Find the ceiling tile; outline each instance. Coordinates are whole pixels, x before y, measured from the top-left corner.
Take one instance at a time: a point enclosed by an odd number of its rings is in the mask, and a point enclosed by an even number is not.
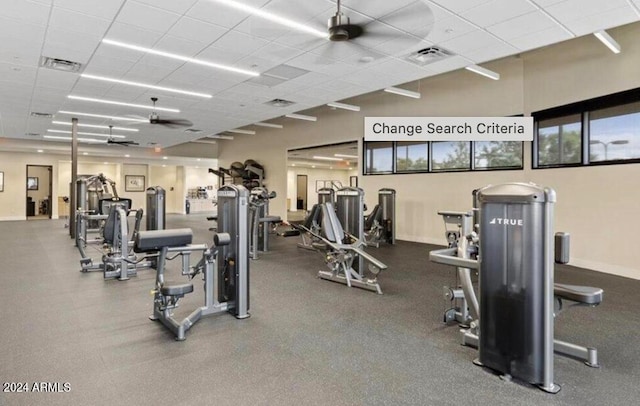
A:
[[[437,44],[447,41],[474,31],[476,29],[473,25],[468,23],[457,16],[453,16],[441,20],[437,20],[426,36],[427,40]]]
[[[116,18],[117,22],[128,24],[152,31],[165,32],[180,18],[179,14],[166,11],[139,3],[128,1],[124,6]],[[129,41],[134,41],[136,38],[130,38]]]
[[[83,36],[79,36],[75,33],[67,31],[55,29],[50,29],[47,34],[47,37],[42,51],[42,55],[54,58],[69,60],[86,64],[96,48],[98,47],[100,39],[97,37]]]
[[[211,62],[216,63],[232,65],[233,64],[241,59],[246,56],[246,53],[231,49],[229,50],[220,49],[213,45],[211,45],[203,50],[197,55],[197,59],[200,59]],[[212,71],[216,71],[215,69],[202,66],[202,69],[207,69]]]
[[[71,10],[96,17],[112,20],[119,10],[125,0],[107,0],[109,1],[101,0],[55,0],[55,6],[61,8]]]
[[[399,0],[378,2],[367,0],[344,0],[342,3],[342,7],[346,10],[354,10],[372,18],[378,19],[384,16],[400,9],[416,1],[417,0]]]
[[[146,5],[151,6],[182,15],[194,5],[198,0],[182,0],[178,1],[172,0],[136,0],[137,2],[142,3]]]
[[[91,16],[77,12],[63,9],[55,6],[52,11],[49,23],[49,29],[55,28],[72,32],[77,32],[86,35],[100,37],[104,36],[105,32],[109,27],[111,22],[108,20]]]
[[[182,17],[171,28],[168,32],[168,35],[185,39],[204,43],[208,45],[212,43],[228,31],[228,29],[223,27],[208,23],[189,17]]]
[[[26,0],[2,0],[2,7],[0,12],[1,16],[23,22],[43,26],[47,26],[49,18],[50,6],[44,4]]]
[[[590,34],[596,31],[630,23],[639,20],[639,18],[629,6],[623,6],[623,7],[610,10],[578,19],[565,22],[565,25],[578,36]]]
[[[458,13],[477,7],[483,4],[487,3],[492,0],[432,0],[437,4],[453,12]]]
[[[12,82],[28,84],[32,85],[36,77],[37,67],[33,66],[23,66],[18,64],[12,63],[0,62],[0,77],[4,81],[8,81]]]
[[[73,86],[79,78],[79,74],[43,68],[38,69],[38,75],[36,83],[36,87],[47,87],[53,89],[59,89],[69,92],[73,87]]]
[[[519,49],[518,49],[511,45],[496,41],[492,46],[480,49],[475,50],[465,53],[465,56],[471,59],[476,63],[481,63],[501,58],[506,56],[511,55],[518,53]]]
[[[104,47],[101,47],[93,56],[90,62],[86,67],[84,72],[91,74],[118,77],[120,77],[132,68],[137,61],[126,60],[113,56],[108,52],[103,52]],[[140,55],[139,60],[142,55]]]
[[[510,40],[509,42],[516,47],[524,51],[537,48],[554,43],[563,41],[571,38],[571,36],[564,30],[558,26],[554,26],[545,30],[530,34]]]
[[[482,27],[487,27],[536,10],[537,9],[525,0],[494,0],[478,6],[468,11],[461,13],[461,16]]]
[[[451,51],[457,54],[464,54],[469,51],[487,47],[492,45],[499,41],[494,37],[488,33],[481,30],[477,30],[460,36],[448,41],[442,42],[442,46]]]
[[[608,0],[604,1],[600,0],[567,0],[547,7],[547,11],[561,22],[570,21],[598,14],[610,10],[626,6],[628,3],[624,0]]]
[[[214,42],[213,47],[227,51],[238,51],[245,54],[250,54],[269,43],[266,40],[246,34],[236,31],[230,31]]]
[[[497,24],[487,28],[488,31],[507,41],[511,39],[516,38],[539,31],[550,28],[556,25],[554,22],[540,11],[534,11]]]
[[[155,44],[154,49],[157,49],[176,54],[189,57],[193,57],[199,54],[208,44],[199,41],[182,39],[182,38],[166,35]],[[164,57],[157,56],[162,64],[170,60]]]

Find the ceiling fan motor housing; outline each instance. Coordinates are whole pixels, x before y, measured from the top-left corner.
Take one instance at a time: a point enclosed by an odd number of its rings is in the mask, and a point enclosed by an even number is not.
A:
[[[332,41],[346,41],[357,37],[361,35],[363,31],[360,25],[350,24],[350,18],[341,13],[337,13],[328,20],[329,39]]]

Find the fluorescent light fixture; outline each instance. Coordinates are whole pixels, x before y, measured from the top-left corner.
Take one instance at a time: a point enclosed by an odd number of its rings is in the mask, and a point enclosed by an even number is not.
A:
[[[94,98],[79,96],[72,95],[68,95],[68,99],[76,100],[92,102],[108,104],[125,106],[144,109],[151,110],[155,110],[168,112],[179,113],[181,110],[170,108],[156,107],[148,105],[143,105],[116,101]]]
[[[80,142],[95,143],[107,143],[107,140],[103,140],[88,138],[78,138],[76,139]],[[49,135],[44,135],[43,138],[57,140],[71,141],[72,137],[59,136]]]
[[[601,31],[594,32],[594,35],[605,45],[614,53],[617,54],[621,52],[621,48],[619,44],[604,30],[599,30]]]
[[[164,157],[161,159],[166,160],[169,158],[167,156],[162,156]]]
[[[344,154],[334,154],[335,157],[348,158],[352,158],[357,159],[358,157],[359,156]]]
[[[59,114],[73,115],[78,116],[83,116],[97,118],[102,118],[114,120],[127,121],[133,122],[148,123],[148,120],[132,118],[128,117],[116,116],[104,115],[80,112],[64,111],[60,110],[62,111],[58,111]]]
[[[166,52],[122,42],[108,39],[102,39],[103,43],[120,47],[132,50],[165,57],[191,63],[197,64],[214,68],[252,76],[259,76],[261,75],[257,72],[241,69],[230,66],[215,63]]]
[[[235,138],[232,136],[217,134],[212,134],[204,137],[204,138],[221,139],[228,140],[232,140]]]
[[[343,109],[357,112],[360,111],[360,106],[336,102],[330,102],[332,103],[327,103],[327,106],[335,108]]]
[[[391,93],[408,97],[419,99],[421,98],[421,94],[418,92],[408,90],[400,88],[394,87],[389,87],[384,89],[385,92]]]
[[[302,120],[311,121],[317,121],[317,117],[313,116],[298,114],[291,113],[293,114],[289,114],[285,115],[285,117]]]
[[[122,80],[113,78],[87,74],[83,73],[84,74],[79,75],[84,78],[98,80],[115,83],[157,90],[175,93],[192,96],[206,98],[212,98],[213,96],[209,94],[202,93],[182,90],[174,88],[165,87],[131,81]]]
[[[343,159],[341,158],[330,157],[320,156],[313,156],[313,159],[320,160],[337,161],[343,161]]]
[[[125,158],[129,158],[131,156],[129,154],[125,154],[124,156]]]
[[[37,151],[38,153],[42,153],[45,151],[41,149],[38,149]]]
[[[99,136],[104,137],[121,138],[125,138],[127,137],[123,135],[111,134],[113,135],[102,133],[80,132],[76,133],[79,135]],[[72,134],[72,132],[71,131],[61,130],[51,129],[47,129],[47,132],[58,133],[68,134]]]
[[[96,128],[101,129],[109,129],[110,127],[106,125],[99,125],[89,124],[77,123],[78,127]],[[112,126],[111,129],[115,130],[124,131],[135,132],[139,132],[139,129]],[[71,126],[72,124],[71,122],[61,121],[52,121],[52,124]]]
[[[258,123],[254,123],[254,125],[264,127],[275,128],[282,129],[283,127],[283,125],[270,123],[260,122],[256,122]]]
[[[232,129],[231,130],[227,130],[227,132],[240,134],[255,135],[256,133],[256,131],[250,130]]]
[[[311,34],[318,37],[328,39],[328,32],[317,30],[306,25],[269,12],[246,4],[231,0],[211,0],[211,1],[231,7],[251,14],[254,16],[262,18],[287,27]]]
[[[89,153],[87,152],[83,152],[84,157],[85,156],[89,155]]]
[[[477,74],[487,77],[494,80],[499,80],[501,75],[497,73],[488,69],[481,67],[477,65],[471,65],[464,68],[466,69]]]

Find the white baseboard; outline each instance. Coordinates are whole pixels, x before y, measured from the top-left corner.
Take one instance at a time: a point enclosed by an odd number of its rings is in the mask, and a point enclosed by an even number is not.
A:
[[[0,221],[19,221],[26,220],[26,216],[7,216],[3,217],[0,217]]]

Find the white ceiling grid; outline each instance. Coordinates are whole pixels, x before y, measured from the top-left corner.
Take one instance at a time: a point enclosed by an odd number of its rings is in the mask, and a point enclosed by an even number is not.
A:
[[[120,116],[132,115],[147,116],[148,110],[71,100],[66,96],[74,95],[150,105],[150,96],[159,97],[158,106],[181,109],[180,113],[161,113],[162,118],[186,118],[208,135],[266,120],[388,87],[514,54],[557,42],[640,20],[640,0],[342,0],[343,10],[354,23],[364,25],[365,35],[345,43],[336,43],[291,29],[209,0],[3,0],[0,16],[0,99],[1,137],[35,139],[25,133],[45,133],[52,120],[30,117],[32,111],[52,113],[65,110]],[[335,2],[330,0],[237,0],[243,3],[286,17],[319,30],[326,30],[327,19],[335,13]],[[115,40],[262,73],[282,64],[310,71],[294,79],[279,83],[263,75],[261,84],[249,81],[251,77],[101,43],[102,38]],[[153,141],[167,147],[203,136],[142,124],[140,132],[127,136],[145,145]],[[211,94],[214,98],[204,99],[79,77],[81,72]],[[421,67],[405,59],[410,53],[434,45],[450,50],[455,56]],[[83,63],[83,70],[77,74],[38,67],[41,55]],[[276,107],[263,104],[276,97],[296,102],[289,107]],[[82,118],[84,122],[110,124],[109,120]],[[57,119],[68,120],[71,116],[57,115]]]

